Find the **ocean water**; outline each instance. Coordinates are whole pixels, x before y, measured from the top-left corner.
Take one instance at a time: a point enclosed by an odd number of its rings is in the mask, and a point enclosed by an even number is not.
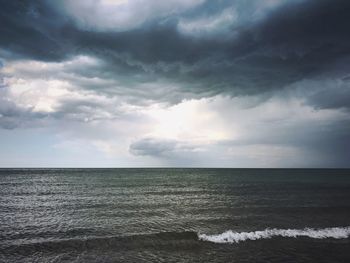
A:
[[[282,169],[0,169],[0,262],[318,262],[350,262],[350,170]]]

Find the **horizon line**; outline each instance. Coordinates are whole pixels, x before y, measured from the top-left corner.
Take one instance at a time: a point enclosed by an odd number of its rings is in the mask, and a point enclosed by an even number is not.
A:
[[[0,169],[253,169],[306,169],[350,169],[350,167],[173,167],[171,166],[167,167],[157,166],[151,167],[152,166],[148,167],[0,167]]]

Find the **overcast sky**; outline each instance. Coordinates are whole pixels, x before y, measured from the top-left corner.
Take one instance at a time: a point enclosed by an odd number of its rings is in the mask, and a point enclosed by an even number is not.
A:
[[[350,1],[346,0],[90,0],[35,1],[0,0],[0,167],[148,167],[152,166],[191,167],[350,167]]]

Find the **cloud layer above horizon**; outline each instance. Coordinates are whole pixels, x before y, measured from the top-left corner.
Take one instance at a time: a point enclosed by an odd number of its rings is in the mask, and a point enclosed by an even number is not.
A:
[[[350,2],[345,0],[175,0],[162,1],[148,0],[100,0],[26,1],[1,1],[0,20],[0,167],[36,167],[40,166],[69,167],[140,167],[161,166],[184,167],[350,167],[350,15]]]

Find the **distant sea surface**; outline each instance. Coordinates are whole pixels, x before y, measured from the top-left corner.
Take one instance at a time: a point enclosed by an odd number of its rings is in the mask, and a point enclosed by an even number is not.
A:
[[[285,262],[350,262],[350,170],[284,169],[0,169],[0,262]]]

